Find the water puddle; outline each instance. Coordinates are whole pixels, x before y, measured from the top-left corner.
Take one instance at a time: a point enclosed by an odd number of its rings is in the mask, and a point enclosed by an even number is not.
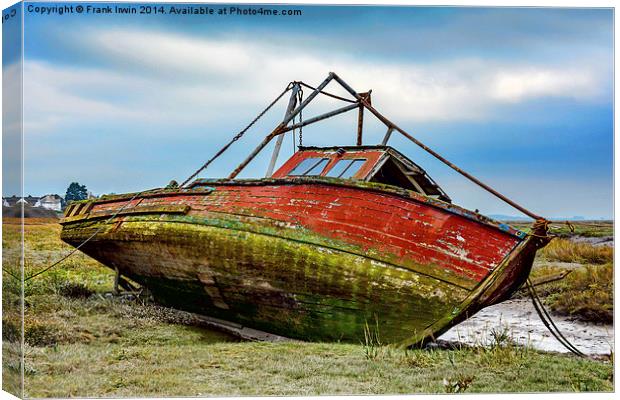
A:
[[[493,332],[500,332],[507,330],[508,335],[518,344],[531,346],[533,348],[544,351],[568,353],[569,351],[556,340],[540,320],[532,304],[530,299],[513,299],[484,309],[471,318],[456,326],[442,335],[439,339],[473,345],[484,345],[493,343]],[[553,320],[562,334],[582,352],[591,355],[608,355],[614,348],[614,334],[613,325],[600,325],[585,323],[558,316],[552,315]]]

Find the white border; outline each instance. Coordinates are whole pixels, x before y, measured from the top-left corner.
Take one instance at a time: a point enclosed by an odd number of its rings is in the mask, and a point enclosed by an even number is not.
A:
[[[346,0],[320,0],[308,1],[300,0],[278,1],[252,0],[239,2],[229,1],[187,1],[187,3],[226,4],[236,3],[245,4],[324,5],[337,5],[428,6],[496,7],[551,7],[574,8],[615,8],[615,2],[608,0],[592,0],[588,1],[564,0],[533,0],[521,1],[507,0],[503,1],[481,0],[472,1],[456,0],[443,1],[431,0],[420,1],[404,0],[390,0],[386,2],[366,0],[362,1]],[[494,398],[498,396],[502,399],[513,400],[533,397],[539,399],[557,400],[580,399],[606,399],[610,398],[610,393],[568,393],[526,394],[486,394],[464,395],[468,398]],[[433,399],[445,399],[447,395],[403,395],[391,396],[383,395],[381,396],[345,396],[349,400],[376,399],[412,399],[416,398]],[[618,100],[617,96],[615,76],[615,56],[614,58],[614,221],[618,208],[618,198],[616,190],[615,179],[620,169],[615,161],[615,156],[618,144],[615,140],[616,122],[615,104]],[[345,398],[344,396],[311,396],[307,397],[270,397],[270,399],[279,399],[288,400],[293,398],[306,399],[329,400]],[[151,1],[141,1],[117,0],[117,2],[134,3],[179,3],[180,1],[167,0]],[[16,3],[16,1],[0,0],[0,8],[4,9]],[[615,307],[614,311],[618,309],[618,296],[620,292],[615,285]],[[0,399],[13,399],[14,397],[5,392],[0,392]],[[615,27],[615,14],[614,17],[614,51],[618,33]],[[614,236],[618,237],[619,227],[615,225]],[[0,153],[0,174],[2,173],[1,152]],[[618,370],[614,363],[614,378]],[[239,397],[229,397],[221,399],[239,399]],[[253,399],[258,397],[243,397],[243,399]],[[2,57],[0,52],[0,66],[2,61]],[[0,28],[0,44],[2,35]],[[617,265],[618,258],[613,261]],[[616,283],[615,274],[614,275],[614,283]],[[80,2],[78,1],[65,1],[69,2]]]

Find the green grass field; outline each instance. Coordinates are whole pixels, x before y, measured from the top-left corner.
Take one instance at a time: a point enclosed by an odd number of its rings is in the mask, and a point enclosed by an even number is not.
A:
[[[78,252],[66,262],[25,284],[25,396],[30,397],[85,397],[231,395],[400,394],[413,393],[484,392],[613,391],[613,366],[611,360],[593,360],[540,352],[514,346],[505,338],[490,347],[398,351],[373,342],[356,345],[335,343],[277,343],[245,342],[179,317],[177,313],[154,304],[145,299],[111,296],[113,272]],[[19,237],[20,225],[7,219],[3,225],[3,280],[4,388],[14,390],[19,366],[11,355],[11,342],[19,335],[19,283],[9,274],[18,274]],[[25,271],[26,277],[53,262],[71,248],[59,241],[59,225],[42,220],[32,220],[25,227],[26,260]],[[592,285],[610,277],[603,274],[587,274],[586,278],[554,283],[552,289],[543,290],[549,299],[571,290],[584,290],[578,284]],[[585,268],[596,268],[611,264],[608,253],[592,256],[591,250],[581,250],[576,253],[598,263]],[[564,252],[540,254],[548,270],[553,269],[553,263]]]

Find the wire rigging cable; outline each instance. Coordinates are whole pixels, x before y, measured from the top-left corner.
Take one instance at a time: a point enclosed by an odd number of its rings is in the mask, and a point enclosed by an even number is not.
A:
[[[353,103],[357,103],[357,101],[356,100],[348,99],[322,90],[318,92],[332,98],[346,102]],[[312,90],[316,90],[316,88],[301,81],[299,81],[295,83],[297,83],[307,88]]]
[[[292,81],[280,94],[243,129],[237,134],[223,147],[210,159],[185,180],[180,186],[182,188],[190,181],[205,169],[231,146],[235,142],[241,138],[253,125],[283,97],[285,93],[292,89],[293,85]]]

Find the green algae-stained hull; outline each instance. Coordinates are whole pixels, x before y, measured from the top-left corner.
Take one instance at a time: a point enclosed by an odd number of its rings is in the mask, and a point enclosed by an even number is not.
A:
[[[358,342],[363,339],[365,326],[378,326],[382,341],[410,345],[437,335],[481,308],[501,300],[518,288],[529,272],[538,243],[534,237],[523,238],[516,232],[506,232],[491,224],[474,220],[466,211],[407,192],[361,184],[347,185],[307,179],[294,181],[275,180],[220,182],[174,192],[162,190],[139,196],[114,218],[108,219],[132,197],[122,196],[79,204],[68,209],[63,225],[62,240],[76,246],[100,228],[99,234],[80,249],[87,254],[147,287],[160,302],[174,307],[240,323],[246,326],[285,336],[307,340],[328,341],[338,340]],[[397,210],[408,218],[386,219]]]

